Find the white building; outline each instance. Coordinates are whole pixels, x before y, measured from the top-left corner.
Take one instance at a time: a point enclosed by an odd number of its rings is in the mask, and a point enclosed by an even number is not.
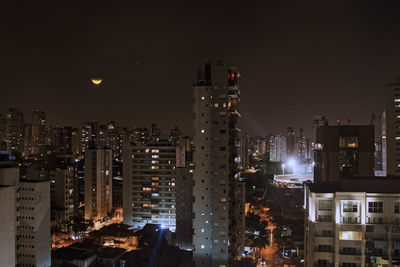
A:
[[[158,224],[169,229],[170,231],[175,232],[176,228],[176,170],[175,170],[177,158],[176,147],[168,142],[158,142],[156,143],[150,143],[146,146],[128,146],[123,149],[123,208],[124,224],[132,225],[136,229],[142,229],[147,223]]]
[[[198,79],[193,88],[193,107],[194,119],[193,123],[195,148],[193,157],[195,166],[193,177],[194,181],[193,194],[194,198],[193,207],[194,216],[193,221],[194,234],[193,239],[194,249],[193,258],[197,267],[204,266],[220,267],[228,265],[236,255],[244,249],[239,237],[241,229],[240,224],[244,221],[234,217],[241,215],[237,211],[243,207],[239,194],[240,184],[238,180],[237,164],[239,163],[238,147],[240,146],[238,122],[240,115],[237,111],[240,93],[237,80],[241,76],[235,67],[228,67],[221,61],[215,62],[205,62],[203,68],[199,70]],[[241,216],[245,216],[243,211]]]
[[[36,266],[44,267],[51,266],[51,255],[50,232],[50,186],[49,181],[25,181],[19,183],[19,193],[17,199],[17,237],[16,242],[17,252],[17,260],[18,266]]]
[[[340,183],[312,184],[305,186],[305,205],[306,213],[305,236],[305,260],[306,266],[341,266],[345,267],[372,266],[394,266],[400,264],[400,181],[395,178],[366,177],[344,180]]]
[[[19,181],[19,168],[0,162],[0,205],[2,212],[2,219],[0,219],[0,233],[2,238],[0,241],[0,266],[34,266],[47,267],[51,266],[50,224],[50,188],[49,181],[38,180],[34,181],[29,180]],[[4,261],[13,262],[14,258],[14,264],[5,264]]]
[[[112,209],[112,150],[102,147],[91,147],[90,145],[85,154],[85,172],[84,176],[85,188],[85,192],[84,196],[85,202],[85,220],[99,221],[100,220],[111,215]]]

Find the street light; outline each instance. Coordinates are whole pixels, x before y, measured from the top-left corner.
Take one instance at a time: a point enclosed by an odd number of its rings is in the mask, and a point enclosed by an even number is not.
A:
[[[285,174],[284,171],[286,166],[283,162],[283,164],[281,164],[283,175]]]

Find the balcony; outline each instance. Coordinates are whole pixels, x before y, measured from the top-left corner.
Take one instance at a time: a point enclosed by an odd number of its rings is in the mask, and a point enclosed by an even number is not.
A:
[[[316,247],[315,247],[314,251],[317,252],[323,252],[332,253],[334,252],[334,248],[331,246],[318,246]]]
[[[340,255],[351,255],[360,256],[361,254],[361,250],[357,249],[340,249],[339,252]]]

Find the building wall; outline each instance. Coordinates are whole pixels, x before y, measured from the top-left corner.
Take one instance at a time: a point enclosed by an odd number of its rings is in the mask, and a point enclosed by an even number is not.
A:
[[[50,232],[50,186],[49,181],[37,181],[33,182],[20,182],[19,193],[17,200],[18,204],[17,205],[17,261],[18,265],[27,264],[31,264],[34,266],[41,266],[46,267],[51,266],[51,255]]]
[[[227,266],[237,253],[238,241],[233,225],[235,206],[235,193],[236,187],[234,181],[236,179],[238,154],[236,145],[239,144],[237,121],[239,114],[236,110],[238,99],[240,93],[236,81],[239,75],[237,68],[228,68],[221,62],[206,62],[203,70],[199,73],[198,82],[193,88],[193,107],[194,119],[193,123],[194,135],[194,162],[195,166],[194,173],[194,185],[193,190],[194,200],[193,207],[194,217],[193,222],[194,234],[193,238],[194,250],[193,256],[196,266]]]
[[[177,193],[176,202],[176,236],[177,242],[181,248],[192,248],[193,236],[193,227],[192,223],[193,215],[193,210],[192,206],[193,202],[193,172],[192,168],[188,167],[176,167],[176,195]]]
[[[85,220],[92,220],[96,221],[109,215],[112,210],[112,155],[111,150],[98,147],[99,148],[91,148],[87,150],[85,158],[85,175],[84,179],[85,183]]]
[[[386,140],[387,144],[387,175],[400,175],[400,154],[397,152],[400,147],[400,136],[399,132],[400,124],[399,114],[400,108],[400,77],[397,77],[395,83],[389,84],[386,87],[386,124],[387,136]]]
[[[2,266],[15,266],[16,262],[16,246],[15,242],[16,232],[16,186],[9,186],[1,187],[0,185],[0,212],[2,215],[0,218],[0,257]]]
[[[347,192],[325,193],[318,193],[312,192],[306,188],[305,193],[306,216],[305,235],[305,256],[306,266],[314,266],[328,264],[325,266],[342,266],[346,263],[352,263],[358,266],[372,266],[373,263],[379,264],[394,264],[396,260],[400,260],[400,208],[395,208],[395,206],[400,207],[400,194],[377,194],[361,192],[355,193]],[[370,202],[381,202],[383,207],[382,212],[375,212],[380,209],[370,207]],[[332,208],[327,208],[326,204],[321,203],[321,201],[332,201]],[[353,201],[352,209],[346,208],[349,201]],[[327,261],[322,263],[323,259]]]
[[[175,232],[176,226],[176,175],[175,171],[176,159],[176,147],[168,143],[162,145],[162,143],[154,143],[146,146],[126,147],[123,156],[123,197],[124,223],[131,225],[135,228],[139,229],[143,228],[146,223],[160,224],[164,227],[168,227],[170,231]]]
[[[350,126],[345,125],[341,126],[322,126],[317,129],[317,139],[314,152],[315,157],[314,178],[316,182],[335,181],[339,181],[341,177],[362,176],[373,176],[374,164],[374,126],[370,125],[356,126]],[[353,169],[350,171],[345,169],[343,163],[343,153],[351,153],[349,152],[357,154],[355,164],[349,164]],[[355,138],[357,141],[353,144],[342,146],[340,140],[344,138]]]
[[[56,219],[58,222],[67,221],[71,220],[74,215],[74,200],[75,192],[74,194],[75,187],[74,182],[75,176],[74,167],[68,167],[65,169],[59,169],[54,171],[50,171],[49,173],[51,185],[51,202],[53,206],[52,214],[52,218]]]

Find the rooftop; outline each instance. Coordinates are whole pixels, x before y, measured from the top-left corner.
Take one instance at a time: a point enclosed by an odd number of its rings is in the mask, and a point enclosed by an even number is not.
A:
[[[346,192],[356,192],[375,193],[379,193],[400,194],[400,177],[390,176],[384,177],[370,176],[368,177],[352,177],[343,179],[339,182],[331,182],[318,184],[314,184],[308,183],[307,186],[311,192],[320,193]]]

